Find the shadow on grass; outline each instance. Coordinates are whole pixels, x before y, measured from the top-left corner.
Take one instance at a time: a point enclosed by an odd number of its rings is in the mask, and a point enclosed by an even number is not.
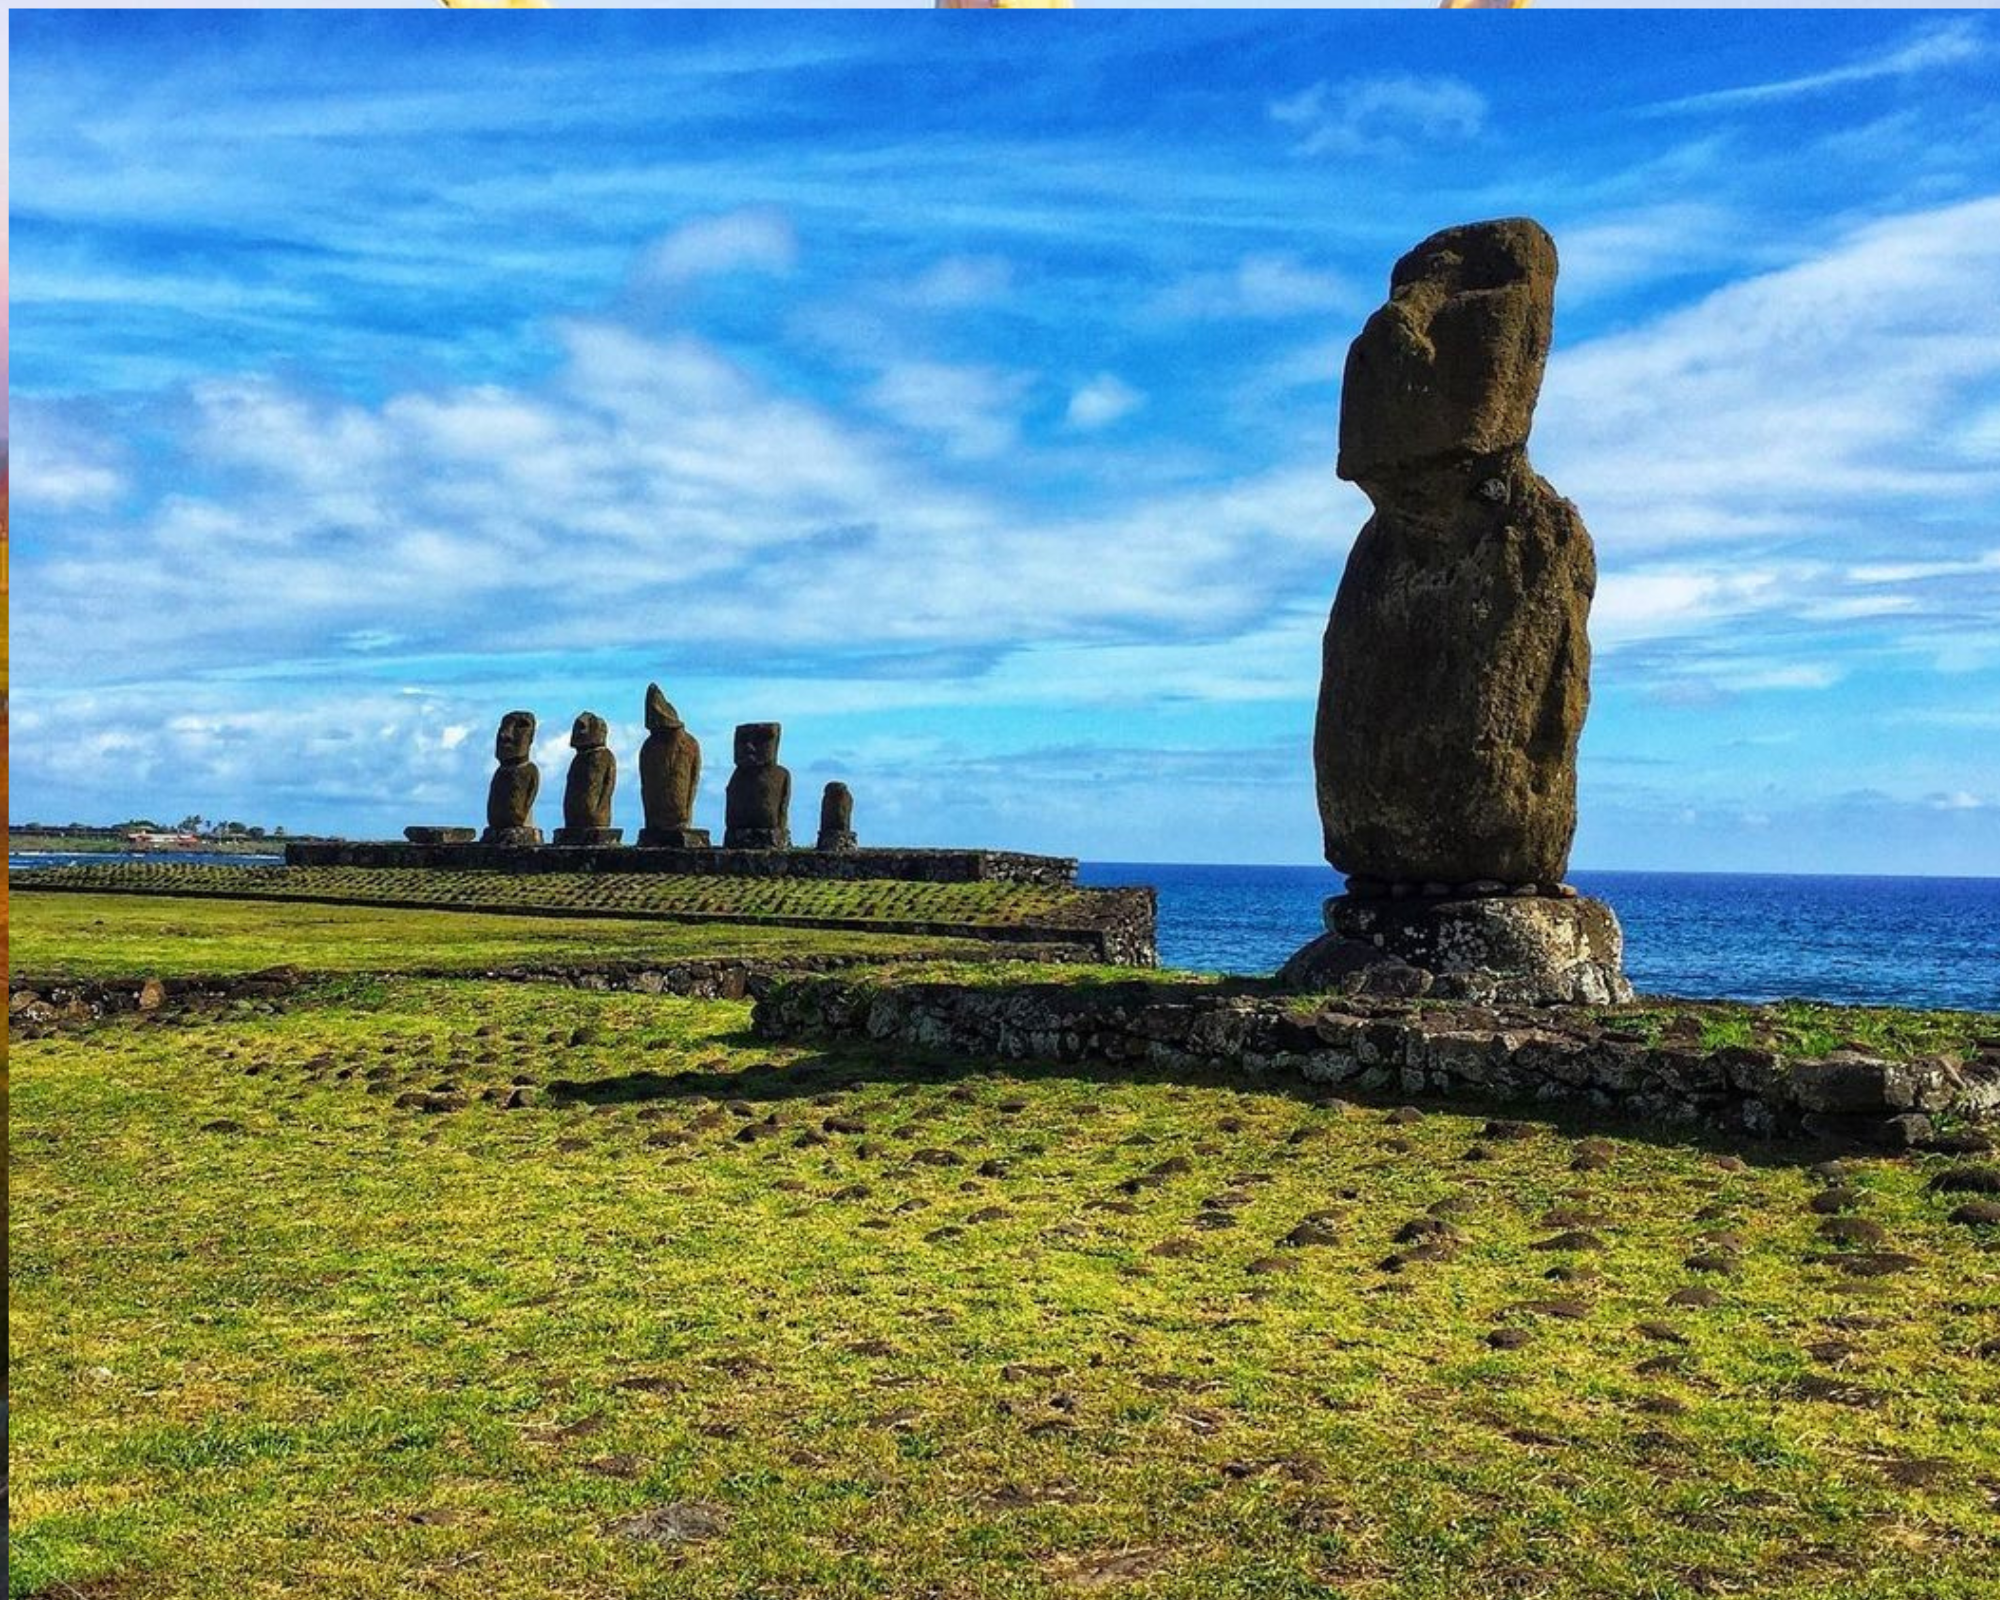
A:
[[[1540,1104],[1465,1096],[1441,1097],[1317,1084],[1291,1074],[1262,1076],[1219,1069],[1171,1068],[1147,1062],[1008,1060],[1003,1062],[920,1050],[836,1046],[782,1063],[767,1059],[734,1071],[634,1072],[587,1080],[552,1080],[545,1090],[557,1102],[607,1106],[684,1101],[736,1101],[775,1105],[853,1089],[905,1085],[946,1087],[993,1078],[1031,1087],[1036,1084],[1157,1085],[1227,1089],[1313,1107],[1344,1103],[1388,1111],[1410,1105],[1438,1115],[1537,1123],[1559,1137],[1620,1139],[1695,1149],[1768,1167],[1798,1166],[1828,1159],[1834,1148],[1815,1142],[1766,1140],[1705,1125],[1642,1120],[1574,1104]],[[749,1052],[771,1045],[746,1031],[716,1041]]]

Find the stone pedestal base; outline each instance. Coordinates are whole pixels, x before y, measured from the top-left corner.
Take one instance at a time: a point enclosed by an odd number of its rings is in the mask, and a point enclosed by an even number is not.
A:
[[[643,848],[690,849],[712,849],[710,833],[704,829],[656,829],[648,827],[641,830],[638,843]]]
[[[857,834],[851,830],[822,830],[818,836],[816,848],[821,852],[838,853],[849,853],[858,849]]]
[[[525,846],[540,846],[543,842],[542,829],[530,827],[486,828],[480,838],[482,844],[516,847]]]
[[[414,844],[435,845],[468,844],[474,842],[478,831],[470,827],[428,826],[410,826],[403,830],[405,839]]]
[[[788,829],[765,829],[731,828],[725,831],[724,849],[776,850],[787,850],[791,848],[791,837]]]
[[[622,839],[622,828],[576,828],[564,827],[556,830],[552,840],[555,845],[577,847],[617,845]]]
[[[1588,898],[1507,897],[1470,899],[1359,900],[1341,895],[1325,902],[1327,933],[1296,953],[1279,973],[1280,980],[1293,988],[1522,1004],[1607,1004],[1631,999],[1632,991],[1622,972],[1622,932],[1609,906]]]

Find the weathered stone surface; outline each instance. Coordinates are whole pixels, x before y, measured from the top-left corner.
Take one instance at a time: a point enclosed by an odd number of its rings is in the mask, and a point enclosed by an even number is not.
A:
[[[1927,1137],[1931,1117],[1910,1110],[1901,1068],[1927,1078],[1927,1063],[1826,1063],[1768,1054],[1750,1071],[1742,1049],[1703,1050],[1634,1043],[1584,1013],[1435,1005],[1360,996],[1330,1001],[1309,1022],[1295,1014],[1296,1001],[1253,979],[1211,984],[973,985],[813,978],[780,981],[759,994],[752,1029],[762,1038],[790,1041],[847,1037],[947,1051],[981,1061],[1032,1059],[1146,1065],[1161,1071],[1236,1069],[1252,1077],[1283,1074],[1357,1093],[1463,1095],[1478,1102],[1569,1103],[1663,1123],[1696,1124],[1759,1137],[1815,1136],[1859,1145],[1906,1147]],[[1962,1067],[1936,1081],[1937,1113],[1970,1120],[2000,1116]],[[2000,1168],[1966,1166],[1932,1179],[1937,1191],[2000,1194]],[[1813,1110],[1836,1075],[1841,1113]]]
[[[824,852],[850,852],[859,846],[852,825],[852,797],[847,785],[839,782],[829,782],[823,793],[817,849]]]
[[[1449,899],[1358,900],[1342,895],[1326,901],[1327,934],[1298,952],[1279,973],[1279,982],[1298,989],[1412,997],[1427,994],[1443,998],[1520,1004],[1613,1003],[1632,997],[1622,971],[1622,933],[1610,908],[1597,900],[1524,897]]]
[[[645,714],[648,736],[639,754],[639,760],[645,823],[639,839],[641,846],[672,848],[707,848],[710,842],[707,832],[692,827],[693,808],[701,776],[701,747],[656,683],[648,686]]]
[[[517,710],[505,714],[496,733],[495,754],[499,765],[489,787],[486,830],[482,836],[485,843],[517,845],[542,843],[542,835],[532,822],[532,810],[539,791],[540,773],[530,758],[537,722],[532,713]]]
[[[1575,827],[1575,751],[1586,708],[1589,657],[1585,621],[1595,582],[1594,550],[1576,510],[1533,471],[1524,448],[1551,336],[1555,247],[1537,223],[1519,219],[1448,229],[1420,245],[1395,266],[1389,301],[1373,315],[1349,352],[1343,393],[1339,474],[1362,485],[1376,508],[1350,554],[1326,634],[1314,758],[1328,859],[1343,872],[1372,881],[1446,885],[1559,883]]]
[[[736,768],[726,790],[725,849],[790,849],[788,820],[791,784],[790,772],[777,763],[782,727],[777,723],[740,724],[734,734]]]
[[[616,844],[623,834],[609,825],[616,780],[616,758],[608,746],[608,729],[603,717],[585,711],[576,718],[570,739],[574,753],[566,782],[564,800],[564,826],[555,833],[555,844],[575,846]]]
[[[452,845],[473,843],[477,836],[477,830],[467,827],[435,826],[409,826],[403,830],[405,839],[412,843],[428,845]]]

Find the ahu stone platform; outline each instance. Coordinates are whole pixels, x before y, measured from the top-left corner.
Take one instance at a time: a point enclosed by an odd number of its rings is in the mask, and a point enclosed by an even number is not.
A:
[[[632,873],[846,880],[883,879],[934,883],[1007,882],[1059,887],[1075,883],[1076,859],[987,850],[889,849],[820,850],[796,849],[674,849],[614,846],[520,846],[471,843],[315,842],[288,844],[284,857],[288,866],[399,868],[521,873]]]

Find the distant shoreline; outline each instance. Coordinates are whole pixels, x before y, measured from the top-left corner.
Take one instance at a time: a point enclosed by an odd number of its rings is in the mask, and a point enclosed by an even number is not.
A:
[[[9,834],[8,854],[146,854],[170,858],[191,854],[205,854],[281,856],[289,837],[276,839],[203,839],[195,845],[138,850],[121,835]]]

